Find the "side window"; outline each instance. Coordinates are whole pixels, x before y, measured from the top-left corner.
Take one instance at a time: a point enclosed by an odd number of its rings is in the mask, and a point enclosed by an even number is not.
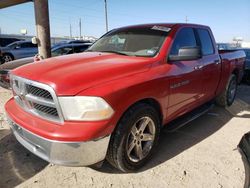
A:
[[[63,55],[72,54],[73,52],[73,51],[72,47],[61,47],[63,48],[59,48],[57,49],[52,51],[52,55],[53,57]]]
[[[178,52],[180,48],[185,47],[193,47],[197,46],[197,45],[194,32],[192,28],[183,28],[177,35],[171,48],[170,55],[178,55]]]
[[[250,50],[246,51],[245,50],[246,56],[247,57],[245,58],[250,59]]]
[[[85,46],[80,46],[74,47],[74,53],[79,53],[84,51],[90,46],[87,45],[83,45]]]
[[[35,47],[34,44],[30,43],[22,43],[21,46],[21,48],[30,48]]]
[[[209,32],[205,29],[197,29],[198,34],[200,39],[202,51],[203,56],[204,55],[209,55],[214,54],[214,49],[213,45]]]

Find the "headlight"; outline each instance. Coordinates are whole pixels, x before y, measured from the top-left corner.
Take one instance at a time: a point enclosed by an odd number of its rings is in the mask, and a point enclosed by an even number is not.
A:
[[[59,97],[59,102],[61,106],[62,112],[65,120],[86,121],[93,121],[104,120],[109,118],[113,115],[114,111],[113,110],[107,102],[103,99],[99,97],[83,96],[75,96],[73,97]]]

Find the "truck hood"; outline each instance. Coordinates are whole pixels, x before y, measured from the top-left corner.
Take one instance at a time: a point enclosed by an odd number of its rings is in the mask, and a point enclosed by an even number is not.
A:
[[[12,71],[12,74],[31,80],[47,84],[54,88],[54,89],[59,96],[77,95],[80,92],[88,88],[117,79],[147,71],[150,67],[152,63],[153,58],[139,57],[134,57],[108,53],[90,52],[85,52],[85,53],[69,55],[51,58],[41,61],[23,66]]]

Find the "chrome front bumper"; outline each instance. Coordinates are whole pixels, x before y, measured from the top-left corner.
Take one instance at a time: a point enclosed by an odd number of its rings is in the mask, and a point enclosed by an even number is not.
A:
[[[46,139],[34,134],[18,125],[14,122],[8,118],[9,124],[12,130],[14,135],[18,141],[26,148],[31,152],[41,158],[51,163],[60,165],[69,166],[88,166],[99,162],[105,159],[108,146],[110,138],[110,135],[100,139],[84,142],[66,142],[50,140]]]

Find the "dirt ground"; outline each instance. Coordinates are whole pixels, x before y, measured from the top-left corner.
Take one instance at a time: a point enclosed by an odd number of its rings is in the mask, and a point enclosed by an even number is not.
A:
[[[33,155],[19,144],[12,135],[5,121],[0,126],[0,188],[19,186],[17,187],[127,187],[155,187],[159,188],[164,187],[175,187],[173,188],[186,187],[194,188],[196,187],[229,188],[233,187],[238,188],[243,187],[245,176],[244,167],[237,146],[243,134],[250,130],[250,90],[250,86],[243,85],[239,87],[239,93],[234,105],[227,109],[215,107],[206,114],[173,133],[163,131],[161,137],[158,151],[153,158],[141,171],[136,173],[124,174],[112,168],[109,164],[105,163],[101,169],[95,169],[88,167],[65,167],[52,165]],[[11,95],[9,91],[0,89],[0,122],[2,117],[5,118],[1,113],[3,112],[3,105]]]

